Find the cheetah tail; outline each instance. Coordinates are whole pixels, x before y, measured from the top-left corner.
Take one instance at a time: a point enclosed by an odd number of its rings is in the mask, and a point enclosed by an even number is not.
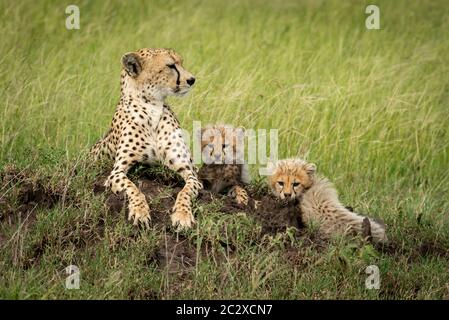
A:
[[[326,218],[330,217],[333,219],[323,219],[328,221],[325,225],[324,229],[330,231],[340,227],[345,229],[350,228],[356,232],[365,236],[369,236],[373,242],[387,242],[386,229],[384,224],[376,219],[370,218],[366,222],[366,217],[350,210],[342,205],[338,198],[337,192],[332,183],[328,180],[324,178],[319,178],[315,183],[303,196],[301,208],[303,217],[307,217],[320,216]],[[323,207],[328,208],[323,211]]]
[[[373,241],[379,243],[385,243],[389,240],[388,239],[386,232],[386,225],[381,221],[377,219],[372,218],[368,218],[370,223],[371,235]]]

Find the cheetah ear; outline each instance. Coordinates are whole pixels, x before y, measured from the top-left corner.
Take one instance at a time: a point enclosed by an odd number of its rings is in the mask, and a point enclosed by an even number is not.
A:
[[[130,76],[134,77],[134,78],[138,76],[141,72],[142,68],[138,55],[134,53],[127,53],[122,57],[121,61],[124,68]]]
[[[316,165],[313,163],[307,163],[304,168],[305,168],[305,169],[307,173],[310,177],[314,176],[316,171]]]
[[[244,137],[245,135],[245,128],[241,126],[237,127],[234,130],[234,131],[238,137]]]
[[[276,168],[276,164],[273,162],[272,161],[268,161],[266,167],[265,172],[268,177],[271,177],[274,173]]]

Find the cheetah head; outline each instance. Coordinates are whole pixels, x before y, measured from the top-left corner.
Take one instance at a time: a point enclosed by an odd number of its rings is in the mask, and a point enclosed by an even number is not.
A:
[[[195,77],[182,66],[183,61],[180,55],[170,49],[151,49],[145,48],[135,52],[126,53],[122,58],[122,75],[125,79],[124,83],[127,90],[133,90],[139,95],[149,100],[153,98],[162,100],[171,95],[178,96],[183,96],[188,93],[195,82]]]
[[[271,175],[267,177],[269,187],[274,195],[281,200],[292,200],[299,199],[307,189],[311,187],[315,179],[316,165],[300,159],[289,159],[285,160],[281,160],[274,164],[269,164],[268,167],[271,172]]]
[[[243,163],[244,133],[243,128],[235,128],[229,125],[214,125],[205,127],[200,131],[201,147],[203,161],[207,164],[236,164]]]

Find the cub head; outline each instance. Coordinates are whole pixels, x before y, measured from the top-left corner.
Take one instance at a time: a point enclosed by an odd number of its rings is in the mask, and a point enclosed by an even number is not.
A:
[[[122,85],[125,89],[134,90],[143,97],[149,99],[153,98],[162,99],[170,95],[182,96],[189,92],[195,81],[194,76],[183,67],[183,61],[180,55],[170,49],[151,49],[145,48],[135,52],[126,53],[121,59],[122,65],[122,77],[125,81],[122,80]]]
[[[278,198],[285,200],[293,200],[301,197],[304,192],[313,185],[315,177],[316,165],[300,159],[288,159],[286,160],[281,160],[273,164],[269,164],[268,168],[271,172],[271,175],[267,177],[269,187],[272,193]]]
[[[229,125],[214,125],[203,127],[200,133],[202,157],[205,164],[243,164],[244,132],[244,128],[235,128]]]

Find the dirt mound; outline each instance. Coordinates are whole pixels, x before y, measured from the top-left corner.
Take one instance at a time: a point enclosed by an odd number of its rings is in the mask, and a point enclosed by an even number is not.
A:
[[[197,251],[195,247],[191,244],[189,240],[181,236],[169,233],[165,233],[158,248],[153,252],[148,259],[148,263],[155,263],[160,268],[165,270],[169,273],[173,273],[180,275],[179,273],[188,273],[195,267]]]
[[[234,252],[239,243],[260,244],[265,235],[277,235],[289,230],[288,234],[280,235],[286,239],[292,236],[299,240],[299,247],[289,245],[289,240],[285,240],[286,246],[283,254],[286,261],[294,265],[303,266],[309,263],[302,249],[311,248],[317,252],[329,247],[329,239],[320,233],[305,229],[298,211],[298,203],[293,202],[287,203],[277,200],[266,191],[260,188],[255,191],[249,188],[250,200],[247,206],[238,204],[226,195],[216,194],[206,190],[201,190],[195,202],[195,208],[205,208],[212,204],[215,211],[225,215],[245,215],[254,219],[261,228],[244,235],[240,234],[243,229],[238,228],[218,230],[212,238],[202,240],[199,246],[199,252],[194,239],[188,239],[174,231],[171,225],[170,215],[177,196],[183,185],[179,177],[162,171],[150,172],[140,169],[130,173],[131,178],[145,195],[151,209],[151,225],[159,231],[162,236],[158,247],[148,255],[148,263],[154,263],[160,268],[170,273],[183,274],[195,267],[198,254],[218,261],[224,257],[214,249],[221,246],[228,255]],[[67,199],[67,189],[50,184],[49,179],[28,171],[7,167],[0,174],[0,223],[12,225],[22,222],[26,227],[35,220],[36,208],[51,208]],[[411,261],[429,256],[442,257],[449,257],[449,251],[443,243],[430,239],[417,242],[413,249],[405,248],[403,242],[392,240],[388,244],[375,246],[378,251],[391,256],[404,257]],[[104,238],[104,227],[101,219],[97,222],[85,222],[76,232],[69,228],[60,234],[61,244],[78,248],[88,247]],[[127,219],[127,200],[124,194],[115,195],[103,186],[107,175],[101,175],[93,182],[93,193],[97,195],[103,194],[108,212],[119,219]],[[26,262],[28,266],[33,266],[40,258],[45,247],[55,239],[45,239],[35,244],[33,253]],[[8,240],[4,235],[0,234],[0,246]],[[135,238],[140,236],[137,228]],[[124,243],[128,241],[125,236]]]
[[[12,166],[7,166],[0,174],[0,222],[11,225],[19,223],[29,224],[35,222],[36,209],[41,208],[51,208],[61,200],[64,192],[63,188],[50,185],[48,179],[41,177],[27,170],[20,170]]]
[[[391,238],[388,243],[384,244],[377,244],[376,249],[384,254],[392,256],[401,257],[405,257],[409,264],[415,263],[417,260],[428,257],[433,257],[444,258],[449,259],[449,247],[440,239],[424,239],[416,238],[415,243],[407,246],[401,241],[399,239]],[[409,230],[409,234],[418,234],[417,230]]]
[[[208,257],[217,262],[225,259],[224,254],[212,249],[218,245],[223,248],[227,255],[232,255],[236,249],[234,241],[238,236],[228,234],[229,230],[221,232],[224,236],[217,239],[202,240],[198,249],[194,240],[185,238],[182,234],[178,234],[172,229],[170,217],[177,195],[181,189],[183,184],[178,181],[165,177],[152,180],[151,175],[143,174],[133,180],[141,191],[145,194],[147,200],[150,205],[151,215],[151,226],[161,231],[162,235],[157,248],[148,254],[147,263],[154,264],[165,272],[178,276],[183,276],[194,268],[198,258]],[[250,198],[248,205],[239,204],[225,195],[213,193],[207,190],[201,190],[196,200],[196,207],[206,206],[213,203],[218,206],[217,211],[225,215],[243,214],[253,217],[261,226],[261,233],[255,238],[248,239],[256,244],[265,234],[274,235],[280,232],[284,232],[290,227],[301,229],[303,225],[298,217],[297,203],[286,204],[278,201],[269,194],[256,194],[257,199]],[[103,186],[106,176],[100,176],[93,185],[93,193],[105,195],[105,203],[111,215],[122,215],[126,220],[128,212],[126,196],[122,193],[117,196]],[[295,249],[289,251],[292,258],[286,260],[296,260],[300,257],[293,258]],[[314,239],[305,240],[308,246],[312,246]],[[324,243],[320,240],[318,246]],[[208,243],[213,240],[217,243]]]
[[[257,205],[257,209],[251,211],[252,213],[257,220],[262,224],[262,233],[273,234],[284,231],[290,227],[294,227],[299,230],[303,228],[304,226],[301,220],[299,211],[298,202],[282,202],[270,195],[266,195],[261,197]]]
[[[225,214],[245,213],[254,217],[262,226],[262,234],[274,234],[285,231],[289,227],[294,227],[300,230],[303,226],[299,217],[297,203],[284,203],[267,194],[258,197],[258,199],[250,198],[248,205],[238,204],[230,198],[224,195],[213,193],[207,190],[201,190],[196,200],[199,205],[209,204],[213,201],[218,200],[221,205],[219,211]],[[171,211],[181,187],[178,181],[169,180],[164,181],[166,184],[144,177],[140,177],[135,183],[145,195],[147,200],[150,204],[151,211],[152,225],[159,227],[169,227]],[[116,195],[110,192],[106,191],[103,185],[106,177],[102,175],[94,184],[93,191],[97,194],[106,192],[107,196],[106,200],[106,204],[110,212],[114,214],[124,213],[127,217],[126,197],[123,193]]]
[[[419,254],[419,256],[423,256],[427,257],[428,256],[445,257],[449,260],[449,248],[443,244],[438,242],[429,241],[425,241],[419,246],[417,250]]]

